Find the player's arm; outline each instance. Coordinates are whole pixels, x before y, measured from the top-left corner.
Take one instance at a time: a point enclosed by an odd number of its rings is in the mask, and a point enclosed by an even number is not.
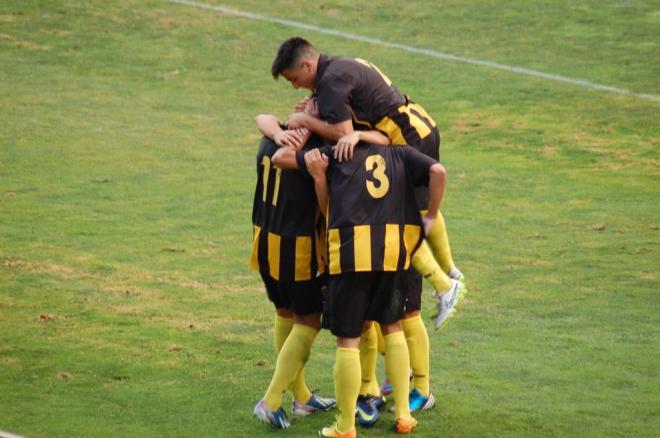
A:
[[[313,180],[319,208],[325,217],[327,213],[329,195],[326,175],[329,162],[328,156],[322,153],[320,149],[316,148],[305,153],[304,158],[304,162],[307,170]]]
[[[406,145],[403,150],[407,169],[415,186],[426,185],[429,189],[429,203],[427,213],[422,218],[425,234],[430,230],[437,216],[444,194],[446,179],[446,170],[440,163],[435,160]]]
[[[298,169],[299,165],[297,161],[296,156],[297,149],[293,147],[282,147],[275,152],[271,159],[272,164],[276,167],[284,169]]]
[[[318,111],[317,118],[307,113],[294,113],[287,118],[286,125],[290,128],[306,128],[327,140],[335,142],[345,135],[353,132],[352,111],[349,105],[349,97],[354,87],[354,81],[342,76],[329,75],[319,84],[315,100]]]
[[[278,146],[282,147],[289,146],[301,149],[307,140],[308,136],[305,136],[305,133],[298,130],[287,130],[283,129],[278,119],[274,115],[268,114],[261,114],[256,117],[257,128],[264,136],[273,140]]]
[[[340,162],[344,160],[348,160],[352,159],[354,149],[357,144],[361,141],[372,144],[387,146],[391,144],[391,142],[389,138],[379,131],[373,130],[364,131],[358,130],[360,131],[354,131],[340,138],[337,142],[337,146],[334,150],[334,158]]]
[[[353,131],[353,125],[351,119],[336,123],[331,123],[327,122],[308,114],[300,112],[290,114],[285,123],[290,129],[301,128],[306,128],[325,139],[332,141],[336,141],[345,135]]]

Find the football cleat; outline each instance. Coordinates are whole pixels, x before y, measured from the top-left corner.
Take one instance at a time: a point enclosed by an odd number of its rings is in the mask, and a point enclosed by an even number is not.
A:
[[[353,427],[348,431],[343,433],[339,431],[337,427],[337,423],[335,423],[331,426],[322,428],[318,433],[319,437],[338,438],[356,438],[357,434],[355,427]]]
[[[433,394],[429,392],[429,397],[425,398],[416,388],[413,388],[409,395],[409,400],[410,412],[421,411],[428,410],[434,407],[435,401]]]
[[[465,279],[463,274],[458,268],[454,267],[452,267],[447,275],[452,279],[460,281],[465,282]]]
[[[376,399],[377,398],[369,395],[365,396],[360,395],[357,400],[356,407],[356,417],[359,424],[363,427],[370,427],[374,425],[378,420],[380,416],[378,409],[375,403]]]
[[[253,415],[258,419],[264,423],[269,424],[274,428],[279,429],[288,429],[291,425],[286,416],[285,410],[281,407],[275,411],[270,410],[266,405],[263,399],[258,402],[253,411]]]
[[[412,433],[418,422],[412,417],[406,418],[401,417],[396,419],[395,428],[396,432],[400,434],[408,434]]]
[[[386,405],[387,401],[386,397],[382,396],[374,396],[373,399],[373,403],[376,408],[380,411],[384,409]]]
[[[385,396],[391,394],[392,392],[392,386],[388,379],[385,379],[380,389],[381,395]]]
[[[328,411],[336,406],[336,400],[332,398],[327,398],[321,397],[314,393],[313,393],[309,400],[304,404],[299,403],[294,400],[292,407],[292,414],[296,416],[306,416],[311,414],[315,412],[324,411]]]
[[[451,280],[452,285],[450,289],[444,293],[434,292],[433,295],[436,300],[436,305],[438,313],[435,319],[435,328],[438,328],[452,316],[455,312],[457,304],[459,303],[466,291],[464,284],[457,280]]]

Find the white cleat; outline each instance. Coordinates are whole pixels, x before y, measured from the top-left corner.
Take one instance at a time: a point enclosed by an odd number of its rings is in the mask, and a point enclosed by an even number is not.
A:
[[[456,267],[452,267],[447,275],[452,279],[464,282],[465,281],[463,273],[457,268]]]
[[[460,281],[453,279],[451,281],[452,285],[450,289],[444,293],[440,293],[436,291],[433,294],[436,300],[436,304],[438,313],[435,319],[435,328],[437,329],[455,313],[456,307],[459,302],[462,298],[466,291],[465,285]]]

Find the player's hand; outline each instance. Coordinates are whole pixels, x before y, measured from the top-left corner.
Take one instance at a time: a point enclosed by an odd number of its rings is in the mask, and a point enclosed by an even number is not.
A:
[[[304,145],[305,135],[298,130],[284,130],[276,133],[273,140],[279,147],[284,147],[288,146],[293,147],[297,150],[301,150]]]
[[[429,218],[428,214],[422,216],[422,220],[424,232],[427,237],[430,232],[436,219],[436,216],[430,217]]]
[[[311,97],[310,98],[309,96],[302,99],[297,102],[294,108],[294,112],[304,112]]]
[[[306,121],[309,116],[307,114],[300,112],[297,112],[290,114],[285,123],[288,128],[291,129],[303,128],[307,128]]]
[[[354,131],[350,133],[345,135],[338,140],[335,148],[333,148],[334,154],[334,158],[340,162],[345,161],[352,159],[353,155],[353,151],[355,146],[359,141],[359,132]]]
[[[305,153],[304,158],[307,169],[311,176],[315,179],[320,178],[324,178],[329,164],[329,160],[327,156],[321,153],[319,149],[315,148]]]

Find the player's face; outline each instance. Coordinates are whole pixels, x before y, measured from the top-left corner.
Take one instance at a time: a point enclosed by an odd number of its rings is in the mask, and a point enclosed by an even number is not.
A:
[[[303,60],[298,66],[283,70],[282,74],[291,84],[295,89],[304,88],[314,91],[315,75],[309,63]]]

